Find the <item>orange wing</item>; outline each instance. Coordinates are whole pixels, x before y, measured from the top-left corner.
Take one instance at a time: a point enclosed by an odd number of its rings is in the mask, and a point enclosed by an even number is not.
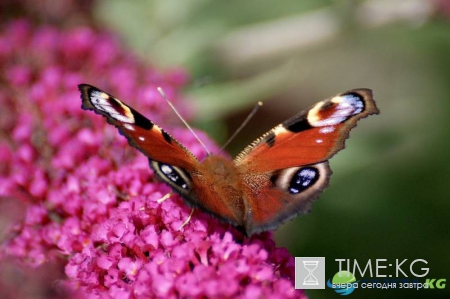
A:
[[[232,162],[218,156],[208,156],[202,164],[184,147],[177,141],[156,125],[132,108],[111,95],[104,92],[95,87],[85,84],[79,85],[83,104],[82,109],[91,110],[106,117],[109,123],[115,125],[128,140],[130,144],[149,157],[150,165],[160,179],[169,185],[175,191],[183,196],[187,204],[196,207],[236,226],[242,226],[245,207],[237,187],[237,182],[234,178],[227,182],[215,177],[218,168],[229,167],[229,173],[234,173],[236,169]]]
[[[327,160],[344,147],[344,141],[349,135],[350,130],[355,127],[357,120],[379,112],[372,97],[371,89],[356,89],[317,103],[307,111],[303,111],[274,128],[255,141],[235,158],[236,166],[244,168],[246,172],[259,173],[296,166],[311,164]]]
[[[284,122],[267,133],[244,150],[235,160],[242,182],[243,195],[249,207],[246,217],[246,228],[247,234],[275,228],[281,223],[302,213],[308,212],[312,202],[328,184],[331,173],[327,160],[344,147],[350,131],[360,119],[379,112],[372,97],[372,92],[367,89],[356,89],[317,103],[308,110],[300,113]]]
[[[120,133],[126,137],[131,145],[143,153],[152,160],[189,170],[193,170],[198,166],[198,162],[195,156],[176,140],[163,130],[141,114],[108,93],[104,92],[93,86],[86,84],[82,84],[78,86],[81,92],[82,104],[82,108],[86,110],[92,110],[96,113],[105,116],[110,124],[114,125],[118,128]]]

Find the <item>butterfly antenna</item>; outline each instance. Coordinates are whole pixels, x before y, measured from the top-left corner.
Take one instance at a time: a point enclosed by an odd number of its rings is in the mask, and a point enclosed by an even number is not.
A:
[[[158,87],[157,89],[162,96],[164,98],[171,108],[179,118],[184,124],[191,132],[193,135],[199,142],[205,150],[208,156],[212,155],[210,153],[210,152],[206,146],[187,122],[181,115],[177,110],[173,104],[169,101],[166,95],[161,87]]]
[[[250,120],[256,113],[263,104],[260,100],[254,107],[253,109],[246,118],[243,122],[233,134],[222,147],[219,152],[220,154],[242,130],[247,124]]]

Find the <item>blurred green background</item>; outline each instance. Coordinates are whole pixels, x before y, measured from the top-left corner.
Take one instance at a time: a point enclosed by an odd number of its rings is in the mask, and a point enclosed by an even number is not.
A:
[[[338,270],[336,259],[356,259],[360,265],[374,259],[387,259],[389,263],[395,263],[395,259],[408,259],[405,265],[416,259],[425,259],[430,269],[427,278],[446,278],[450,284],[450,202],[448,198],[450,176],[450,0],[283,0],[214,1],[210,0],[108,0],[98,1],[85,0],[77,2],[79,6],[95,4],[92,14],[96,26],[108,28],[119,34],[128,47],[148,62],[160,68],[183,67],[192,75],[192,83],[185,89],[185,97],[196,116],[191,124],[206,131],[222,145],[244,119],[257,101],[264,101],[264,106],[227,149],[234,156],[252,141],[285,119],[319,101],[349,89],[364,87],[373,89],[381,114],[361,121],[346,144],[347,148],[331,160],[333,173],[330,186],[313,206],[313,212],[285,224],[276,231],[275,236],[278,246],[286,246],[293,256],[327,257],[326,279],[331,278]],[[355,290],[350,298],[450,298],[449,286],[444,290]],[[309,298],[331,298],[339,296],[329,289],[306,291]],[[25,1],[32,12],[42,2]],[[68,22],[77,23],[78,16],[72,16]],[[382,273],[395,275],[395,271],[388,269]],[[413,269],[420,273],[420,264]],[[411,277],[408,267],[402,267]],[[44,1],[48,8],[51,1]],[[58,17],[49,16],[50,21]]]
[[[398,259],[408,259],[405,265],[416,259],[425,259],[430,269],[428,278],[450,278],[449,186],[450,180],[450,13],[448,1],[383,1],[269,0],[225,1],[198,0],[182,1],[135,1],[110,0],[97,3],[94,13],[100,24],[118,32],[129,46],[149,62],[163,68],[181,66],[192,72],[193,80],[185,94],[196,113],[194,125],[210,133],[222,145],[245,117],[256,101],[264,101],[265,105],[228,149],[234,155],[259,136],[293,114],[318,101],[350,89],[364,87],[373,89],[381,114],[361,121],[347,142],[347,148],[331,160],[333,175],[331,185],[314,205],[313,212],[281,226],[275,233],[277,244],[288,248],[294,256],[325,256],[327,261],[326,279],[330,278],[338,271],[336,258],[355,259],[362,265],[369,259],[386,259],[391,263]],[[351,294],[352,298],[406,297],[411,298],[443,298],[450,295],[446,290],[358,290]],[[338,295],[328,289],[306,291],[310,298],[331,298]],[[395,271],[388,269],[383,273],[395,275]]]

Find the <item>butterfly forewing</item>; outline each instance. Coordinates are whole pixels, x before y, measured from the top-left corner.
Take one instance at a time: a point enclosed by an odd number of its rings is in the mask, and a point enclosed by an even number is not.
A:
[[[317,103],[308,110],[299,113],[268,132],[237,156],[235,160],[236,165],[245,169],[245,172],[263,172],[316,163],[327,160],[344,147],[344,141],[349,135],[350,130],[354,127],[359,119],[378,112],[372,97],[372,92],[367,89],[356,89]]]
[[[92,110],[101,115],[105,116],[109,122],[117,127],[122,135],[126,137],[131,145],[135,147],[152,160],[178,167],[187,170],[192,170],[197,167],[198,162],[194,156],[183,146],[176,140],[155,124],[138,112],[111,95],[102,91],[97,88],[87,84],[82,84],[78,86],[81,92],[82,102],[82,108],[86,110]]]

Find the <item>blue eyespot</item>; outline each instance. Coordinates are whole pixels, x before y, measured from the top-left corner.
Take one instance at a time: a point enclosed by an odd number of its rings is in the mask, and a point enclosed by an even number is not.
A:
[[[305,190],[311,186],[318,180],[319,176],[319,171],[317,168],[311,167],[303,167],[298,170],[293,176],[289,184],[288,191],[292,194],[297,194]]]
[[[160,170],[163,175],[169,180],[179,187],[183,189],[188,189],[188,185],[186,181],[185,181],[180,173],[173,167],[169,165],[165,164],[158,164]]]

